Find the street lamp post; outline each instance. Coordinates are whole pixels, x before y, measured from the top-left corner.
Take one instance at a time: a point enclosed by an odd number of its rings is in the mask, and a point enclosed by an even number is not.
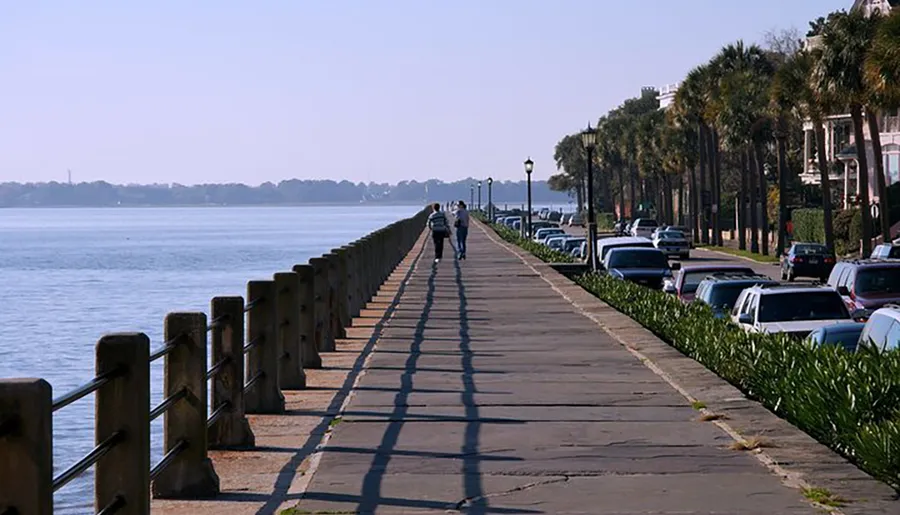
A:
[[[534,163],[529,157],[524,163],[525,170],[527,178],[527,236],[530,240],[533,236],[532,231],[532,198],[531,175]]]
[[[481,194],[482,182],[480,179],[477,184],[478,186],[478,198],[477,207],[478,211],[481,211],[482,206],[481,199]]]
[[[494,221],[494,209],[492,199],[492,187],[493,179],[489,176],[487,180],[488,190],[488,214],[489,220],[492,224]]]
[[[588,217],[588,243],[587,247],[590,266],[592,272],[598,271],[598,265],[596,253],[597,229],[594,211],[592,158],[593,152],[596,142],[596,131],[590,127],[590,122],[587,127],[581,134],[582,142],[587,155],[587,189]]]
[[[469,208],[471,209],[474,205],[474,185],[471,185],[470,188],[470,199]]]

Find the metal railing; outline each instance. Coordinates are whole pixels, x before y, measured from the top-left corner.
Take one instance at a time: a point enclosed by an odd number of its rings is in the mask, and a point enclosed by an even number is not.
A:
[[[425,225],[426,212],[390,225],[353,243],[274,275],[272,280],[248,282],[246,304],[243,297],[213,297],[209,317],[203,313],[170,313],[165,317],[163,343],[151,351],[150,339],[142,332],[104,335],[95,347],[96,373],[88,382],[53,399],[50,384],[41,379],[0,379],[0,507],[0,514],[53,514],[53,493],[94,467],[95,511],[100,514],[149,514],[151,498],[209,498],[219,493],[219,481],[208,453],[211,449],[252,449],[256,443],[246,413],[273,414],[285,412],[283,391],[305,388],[305,369],[321,368],[320,352],[335,351],[335,340],[346,337],[347,328],[414,245]],[[53,413],[93,394],[95,398],[95,446],[91,451],[54,477],[52,423]],[[163,358],[163,400],[150,409],[150,364]],[[150,422],[163,417],[163,457],[154,466],[150,464]]]

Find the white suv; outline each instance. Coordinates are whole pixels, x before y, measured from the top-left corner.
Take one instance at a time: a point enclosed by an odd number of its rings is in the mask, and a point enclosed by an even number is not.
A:
[[[900,347],[900,306],[894,305],[888,305],[875,311],[871,316],[866,323],[859,340],[859,345],[872,345],[876,346],[882,350],[892,350]]]
[[[636,219],[630,228],[631,236],[638,237],[651,238],[653,233],[659,226],[658,222],[656,220],[645,218]]]
[[[731,317],[732,321],[748,332],[767,333],[785,333],[793,337],[804,338],[812,331],[825,326],[853,321],[841,297],[835,289],[825,286],[800,286],[779,284],[755,286],[744,290],[737,299]]]

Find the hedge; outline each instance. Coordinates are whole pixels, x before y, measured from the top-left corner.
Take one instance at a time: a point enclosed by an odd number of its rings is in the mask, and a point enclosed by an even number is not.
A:
[[[491,223],[484,216],[476,215],[477,218],[492,228],[500,237],[506,241],[517,245],[533,254],[540,259],[546,262],[563,263],[571,263],[575,261],[573,257],[568,254],[551,249],[545,245],[530,240],[521,236],[519,231],[509,228],[503,225]]]
[[[820,209],[797,209],[792,212],[793,234],[793,241],[806,242],[825,243],[824,216],[824,210]]]
[[[673,296],[603,275],[587,274],[576,279],[578,284],[611,306],[635,320],[681,352],[702,364],[774,412],[849,459],[866,472],[900,490],[900,351],[882,352],[871,350],[850,354],[837,346],[817,347],[779,335],[746,333],[726,320],[716,318],[708,308],[699,304],[684,305]],[[543,261],[555,260],[545,252],[535,253]],[[508,241],[504,233],[516,233],[507,229],[494,227]],[[524,249],[532,250],[532,246],[525,242]]]

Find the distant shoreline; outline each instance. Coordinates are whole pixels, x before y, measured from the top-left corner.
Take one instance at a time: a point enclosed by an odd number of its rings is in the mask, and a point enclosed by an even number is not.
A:
[[[106,204],[88,205],[74,204],[68,205],[64,204],[54,205],[14,205],[0,206],[0,210],[25,209],[123,209],[138,208],[142,209],[155,208],[258,208],[262,207],[273,208],[320,207],[407,207],[419,206],[424,207],[436,202],[443,204],[450,201],[431,200],[422,203],[406,201],[390,202],[367,202],[351,203],[347,202],[289,203],[255,204],[134,204],[112,205]],[[533,206],[552,206],[566,209],[569,203],[540,201],[533,201]],[[512,201],[508,202],[498,201],[494,203],[497,209],[502,209],[504,205],[514,208],[526,204],[521,201]]]

